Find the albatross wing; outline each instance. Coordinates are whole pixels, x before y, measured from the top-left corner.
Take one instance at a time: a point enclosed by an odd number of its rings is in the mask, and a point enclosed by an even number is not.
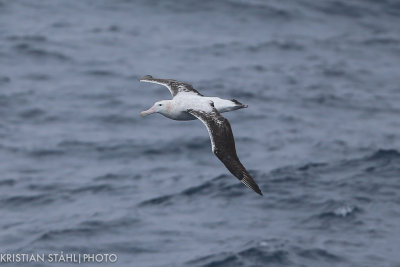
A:
[[[210,103],[212,110],[210,111],[188,109],[187,112],[196,117],[205,124],[209,133],[213,152],[222,162],[230,172],[248,187],[260,195],[263,195],[259,187],[240,161],[237,155],[236,151],[234,138],[229,121],[221,115],[215,108],[212,102]]]
[[[146,82],[159,84],[164,86],[168,88],[173,98],[174,97],[180,93],[190,93],[195,94],[200,96],[204,96],[201,94],[195,89],[190,84],[175,80],[171,79],[162,79],[154,78],[150,75],[146,75],[139,80],[142,82]]]

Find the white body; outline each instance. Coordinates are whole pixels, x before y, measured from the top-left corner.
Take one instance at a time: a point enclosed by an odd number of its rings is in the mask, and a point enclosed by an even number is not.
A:
[[[185,111],[189,109],[196,109],[208,111],[209,107],[209,103],[212,101],[214,103],[214,107],[221,113],[235,110],[243,107],[241,107],[229,100],[222,99],[218,97],[208,97],[200,96],[193,94],[182,94],[178,95],[171,100],[166,100],[166,108],[157,112],[161,114],[168,118],[175,120],[179,120],[183,121],[188,120],[193,120],[198,119]]]
[[[206,97],[202,95],[189,84],[170,79],[160,79],[154,78],[150,75],[146,75],[139,81],[159,84],[168,88],[173,98],[172,100],[164,100],[156,102],[150,109],[140,112],[141,116],[146,116],[155,113],[159,113],[170,119],[177,120],[194,120],[197,118],[187,112],[189,109],[202,110],[208,112],[212,111],[210,103],[213,103],[215,109],[220,113],[231,111],[243,108],[247,108],[247,105],[244,105],[234,99],[230,100],[222,99],[218,97]]]

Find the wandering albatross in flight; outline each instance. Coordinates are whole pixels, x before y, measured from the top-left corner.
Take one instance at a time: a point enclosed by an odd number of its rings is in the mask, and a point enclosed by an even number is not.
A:
[[[263,195],[259,187],[240,161],[237,155],[236,151],[234,138],[229,121],[219,113],[231,111],[248,107],[234,99],[230,100],[222,99],[218,97],[205,97],[196,90],[190,84],[171,79],[161,79],[153,78],[149,74],[139,80],[143,82],[155,83],[167,87],[172,95],[172,100],[162,100],[157,102],[149,109],[140,113],[141,116],[146,116],[155,113],[159,113],[170,119],[177,120],[193,120],[198,119],[204,123],[207,128],[211,141],[212,151],[222,162],[230,172],[248,187],[260,195]]]

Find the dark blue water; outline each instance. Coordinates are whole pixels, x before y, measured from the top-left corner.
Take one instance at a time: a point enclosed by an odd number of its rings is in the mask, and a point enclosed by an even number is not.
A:
[[[116,266],[400,266],[400,6],[398,1],[246,1],[234,0],[212,1],[149,1],[107,0],[59,1],[0,0],[0,253],[117,253]],[[237,99],[250,108],[225,114],[232,124],[239,156],[261,187],[265,197],[259,196],[237,181],[211,153],[207,131],[200,121],[176,122],[157,115],[140,119],[139,112],[150,107],[156,101],[170,98],[168,90],[160,86],[140,83],[136,79],[146,74],[191,82],[203,95]]]

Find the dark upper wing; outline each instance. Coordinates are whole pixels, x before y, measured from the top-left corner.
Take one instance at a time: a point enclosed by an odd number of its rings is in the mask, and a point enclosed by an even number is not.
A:
[[[237,155],[236,151],[234,138],[229,121],[225,118],[214,108],[212,103],[212,111],[208,112],[190,109],[186,111],[201,120],[206,126],[210,136],[212,146],[212,150],[217,157],[221,160],[228,170],[244,184],[259,194],[263,195],[259,187],[245,168],[241,163]]]
[[[180,93],[193,93],[202,96],[198,91],[193,88],[190,84],[171,79],[160,79],[154,78],[150,75],[146,75],[139,80],[142,82],[146,82],[159,84],[167,87],[169,90],[173,98],[174,97]]]

